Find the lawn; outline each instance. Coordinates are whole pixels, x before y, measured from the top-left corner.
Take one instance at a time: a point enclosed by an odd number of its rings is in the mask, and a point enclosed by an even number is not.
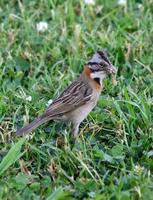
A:
[[[98,0],[93,4],[88,5],[84,1],[60,0],[0,0],[0,7],[0,200],[45,200],[85,199],[106,200],[127,200],[132,199],[153,200],[153,194],[153,75],[153,0],[130,0],[126,2],[114,0]],[[17,137],[15,132],[18,128],[31,121],[36,117],[44,112],[50,99],[54,99],[61,91],[77,77],[90,57],[98,49],[104,49],[108,52],[112,62],[118,70],[116,79],[117,85],[113,84],[110,76],[104,82],[104,88],[97,106],[80,126],[80,135],[73,146],[71,142],[71,129],[63,124],[55,122],[42,125],[27,137]],[[39,26],[41,21],[47,23],[42,31]]]

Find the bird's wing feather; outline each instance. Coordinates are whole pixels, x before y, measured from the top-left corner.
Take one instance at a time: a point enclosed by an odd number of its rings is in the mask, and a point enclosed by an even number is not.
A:
[[[53,101],[53,102],[48,108],[44,114],[44,116],[53,117],[59,116],[71,111],[77,107],[87,103],[91,99],[92,95],[92,88],[86,83],[80,79],[78,79],[70,85],[67,89],[63,91],[59,97]]]

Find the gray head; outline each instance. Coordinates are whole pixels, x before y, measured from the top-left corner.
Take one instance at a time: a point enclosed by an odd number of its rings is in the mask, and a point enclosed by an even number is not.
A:
[[[94,73],[97,74],[95,73],[100,72],[106,75],[107,74],[115,74],[116,72],[116,70],[108,58],[107,54],[103,51],[100,51],[100,50],[96,52],[90,60],[89,59],[88,65],[94,75]]]

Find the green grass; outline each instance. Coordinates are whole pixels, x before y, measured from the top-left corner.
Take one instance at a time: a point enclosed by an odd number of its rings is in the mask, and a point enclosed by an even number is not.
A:
[[[0,7],[0,200],[17,200],[22,199],[29,200],[34,199],[61,200],[70,199],[123,200],[134,199],[151,200],[153,192],[153,75],[153,43],[153,0],[138,1],[129,0],[125,7],[119,6],[116,0],[97,0],[94,6],[85,5],[83,1],[45,0],[30,1],[0,0]],[[44,125],[37,129],[26,141],[16,137],[15,132],[17,128],[30,121],[43,112],[49,99],[54,99],[81,71],[83,66],[96,49],[107,49],[112,61],[118,69],[116,86],[112,85],[111,77],[104,81],[105,86],[97,107],[82,124],[80,130],[80,136],[72,149],[70,142],[70,129],[56,122]],[[46,21],[49,29],[43,33],[37,33],[36,24],[41,21]],[[29,96],[33,97],[31,101],[25,99]]]

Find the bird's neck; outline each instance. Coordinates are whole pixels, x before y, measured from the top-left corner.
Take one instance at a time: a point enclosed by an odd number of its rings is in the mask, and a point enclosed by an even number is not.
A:
[[[94,85],[99,91],[102,87],[102,83],[104,78],[105,78],[105,74],[102,74],[102,72],[94,72],[94,74],[88,65],[85,65],[83,72],[83,76],[84,74],[86,78],[87,77],[89,80],[90,81],[94,84]]]

